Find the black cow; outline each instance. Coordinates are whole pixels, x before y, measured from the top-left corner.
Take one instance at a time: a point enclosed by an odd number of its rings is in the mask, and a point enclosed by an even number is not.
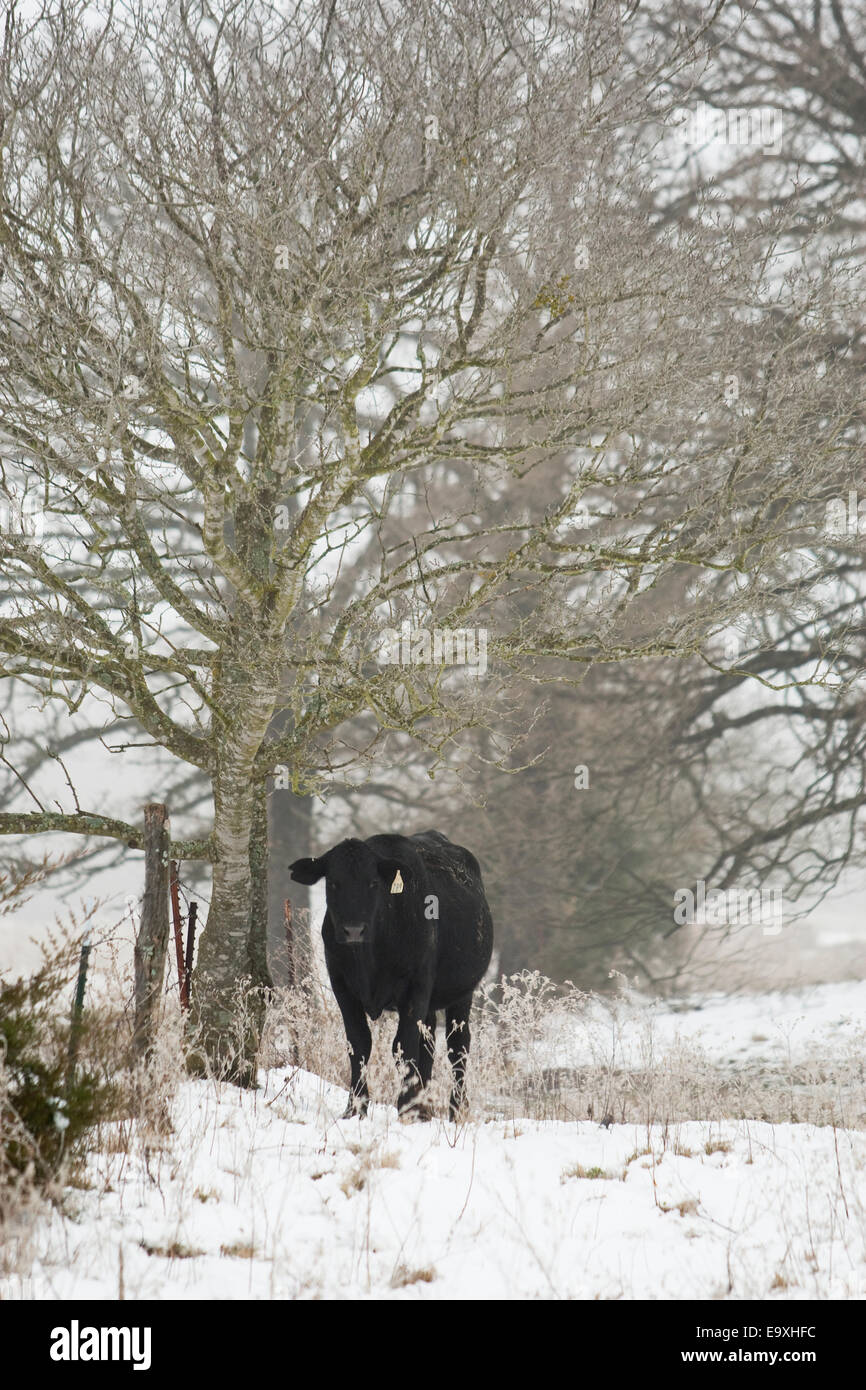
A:
[[[345,1117],[366,1112],[369,1098],[364,1071],[372,1044],[366,1015],[376,1020],[383,1011],[397,1011],[399,1019],[393,1047],[407,1065],[398,1103],[399,1113],[427,1119],[431,1112],[420,1096],[432,1073],[437,1010],[445,1010],[448,1053],[454,1075],[449,1113],[455,1118],[464,1101],[464,1077],[470,1042],[469,1019],[473,992],[490,964],[494,928],[475,856],[433,829],[409,837],[393,833],[343,841],[318,859],[303,858],[290,865],[292,879],[310,885],[325,877],[327,909],[322,930],[328,974],[343,1018],[351,1055],[351,1091]]]

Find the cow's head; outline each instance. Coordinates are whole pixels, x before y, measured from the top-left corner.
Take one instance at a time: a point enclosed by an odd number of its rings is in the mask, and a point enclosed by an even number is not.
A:
[[[389,895],[401,893],[408,882],[409,872],[406,866],[391,858],[382,857],[361,840],[346,840],[318,858],[303,858],[290,865],[291,878],[295,881],[309,885],[326,878],[326,900],[338,944],[355,945],[374,942],[379,925],[389,910]]]

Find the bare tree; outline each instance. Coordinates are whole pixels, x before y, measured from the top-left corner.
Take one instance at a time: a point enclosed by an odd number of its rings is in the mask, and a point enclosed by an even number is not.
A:
[[[809,542],[819,560],[811,593],[802,588],[795,551],[778,576],[778,591],[797,594],[797,602],[730,630],[710,660],[685,672],[671,712],[691,778],[700,786],[712,761],[739,764],[753,775],[740,786],[740,813],[715,818],[720,833],[707,867],[721,883],[776,873],[785,877],[790,895],[827,893],[845,868],[866,863],[862,818],[866,795],[864,779],[866,636],[864,625],[866,509],[862,461],[824,478],[813,499],[824,520]],[[670,100],[680,108],[681,135],[669,143],[670,162],[649,198],[656,226],[689,221],[710,203],[718,220],[770,225],[782,249],[808,245],[811,257],[850,267],[849,288],[825,323],[824,342],[814,344],[816,370],[843,357],[862,383],[864,364],[861,144],[866,132],[866,24],[862,8],[849,0],[757,0],[747,7],[726,6],[705,32],[705,48],[671,81]],[[702,7],[684,2],[656,12],[651,26],[663,40],[696,20]],[[744,704],[742,688],[756,677],[761,685]],[[759,754],[772,748],[772,768]]]
[[[683,34],[629,64],[620,8],[449,0],[393,10],[368,2],[284,8],[238,0],[215,17],[204,2],[181,0],[157,17],[146,6],[56,2],[30,23],[13,4],[3,38],[0,204],[3,485],[21,520],[3,533],[2,672],[70,710],[97,693],[115,720],[133,720],[154,744],[211,781],[213,831],[173,853],[213,864],[212,902],[197,969],[197,997],[211,1055],[225,1057],[235,981],[265,982],[267,783],[278,768],[302,792],[375,755],[386,730],[404,730],[440,761],[465,728],[496,725],[514,677],[573,680],[593,664],[692,653],[721,622],[781,603],[773,578],[802,535],[804,507],[847,467],[857,445],[856,392],[844,358],[816,380],[813,351],[842,291],[830,267],[804,265],[780,281],[761,237],[699,222],[651,238],[646,195],[660,94],[695,39]],[[71,831],[141,844],[138,826],[82,807],[71,787],[72,808],[3,811],[0,832]],[[490,670],[450,663],[432,644],[436,632],[484,635]],[[751,406],[731,415],[721,385],[731,360],[749,383]],[[663,596],[686,567],[689,605],[674,612]],[[234,1074],[248,1076],[254,1036]]]

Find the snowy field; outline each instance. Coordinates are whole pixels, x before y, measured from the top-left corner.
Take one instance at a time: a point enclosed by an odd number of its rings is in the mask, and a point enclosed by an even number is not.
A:
[[[781,1066],[837,1056],[843,1050],[862,1041],[866,1017],[866,980],[813,985],[799,990],[734,995],[715,994],[656,1003],[645,999],[637,1009],[632,1002],[641,998],[633,993],[624,1007],[591,996],[580,1020],[552,1017],[547,1045],[549,1066],[574,1066],[598,1061],[601,1056],[619,1066],[639,1066],[644,1060],[649,1033],[656,1048],[669,1048],[680,1042],[698,1045],[707,1059],[719,1066]]]
[[[43,1218],[31,1235],[37,1262],[18,1295],[52,1298],[266,1299],[287,1298],[863,1299],[866,1294],[866,1131],[737,1120],[646,1125],[487,1118],[456,1126],[443,1120],[403,1125],[391,1107],[375,1104],[365,1122],[340,1120],[346,1093],[304,1071],[263,1072],[258,1093],[185,1081],[175,1097],[172,1134],[148,1148],[120,1127],[88,1169],[87,1185],[69,1192],[68,1215]],[[866,985],[822,986],[806,995],[711,999],[689,1012],[655,1011],[658,1034],[697,1039],[721,1060],[758,1062],[777,1045],[827,1056],[841,1031],[861,1024]],[[4,1295],[16,1297],[15,1278],[5,1280]]]

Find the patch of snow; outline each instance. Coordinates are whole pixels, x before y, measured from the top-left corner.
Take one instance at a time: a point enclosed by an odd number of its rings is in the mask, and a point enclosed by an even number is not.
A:
[[[626,1001],[590,995],[580,1017],[552,1013],[548,1026],[548,1066],[585,1066],[602,1059],[625,1068],[644,1066],[648,1042],[667,1050],[678,1042],[699,1044],[707,1059],[716,1064],[776,1065],[809,1061],[819,1056],[834,1057],[862,1032],[866,1018],[866,981],[847,981],[807,987],[797,991],[731,995],[716,994],[658,1003],[631,995]]]
[[[356,1299],[572,1299],[860,1298],[866,1294],[866,1133],[756,1122],[684,1123],[673,1127],[495,1120],[458,1126],[442,1121],[402,1125],[392,1108],[374,1104],[366,1121],[338,1119],[347,1093],[302,1071],[271,1071],[256,1093],[194,1081],[182,1085],[173,1108],[174,1131],[161,1151],[103,1154],[90,1162],[90,1189],[73,1193],[75,1216],[53,1214],[37,1232],[39,1253],[31,1277],[42,1298],[117,1299],[121,1274],[126,1298],[197,1299],[341,1298]]]

